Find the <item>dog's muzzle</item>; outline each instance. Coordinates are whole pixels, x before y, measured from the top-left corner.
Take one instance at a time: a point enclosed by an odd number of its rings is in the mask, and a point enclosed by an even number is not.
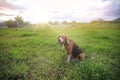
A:
[[[58,42],[61,44],[63,44],[64,41],[63,40],[60,36],[58,39]]]

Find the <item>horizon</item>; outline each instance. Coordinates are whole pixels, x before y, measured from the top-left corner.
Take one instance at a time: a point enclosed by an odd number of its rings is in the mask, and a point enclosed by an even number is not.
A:
[[[99,18],[106,20],[112,20],[116,18],[120,17],[120,1],[118,0],[43,0],[45,1],[40,0],[36,0],[32,1],[28,0],[1,0],[0,3],[0,21],[5,21],[13,18],[18,15],[22,16],[24,21],[27,21],[31,23],[45,23],[50,21],[53,22],[57,21],[60,22],[65,21],[69,22],[73,21],[82,22],[87,22],[87,23],[91,21],[91,20],[95,20]]]

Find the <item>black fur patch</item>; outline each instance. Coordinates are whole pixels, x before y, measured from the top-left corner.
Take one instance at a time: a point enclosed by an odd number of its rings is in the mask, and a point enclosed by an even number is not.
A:
[[[75,58],[79,56],[79,54],[83,52],[79,47],[80,46],[76,45],[77,44],[73,42],[73,47],[72,52],[72,56]]]

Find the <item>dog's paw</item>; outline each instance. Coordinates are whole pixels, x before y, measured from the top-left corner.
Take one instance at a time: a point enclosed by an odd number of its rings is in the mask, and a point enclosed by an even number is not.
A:
[[[70,62],[70,60],[67,60],[67,62]]]

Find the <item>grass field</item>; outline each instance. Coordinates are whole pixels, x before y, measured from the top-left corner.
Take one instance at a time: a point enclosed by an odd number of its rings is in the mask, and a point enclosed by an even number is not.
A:
[[[0,29],[0,80],[52,80],[119,80],[120,78],[120,24],[116,24],[113,23],[109,24],[83,24],[75,26],[51,26],[43,27],[39,28],[38,26],[33,28],[3,28]],[[71,39],[79,45],[84,51],[86,55],[90,55],[94,57],[94,59],[92,59],[88,58],[83,61],[79,62],[73,62],[67,63],[66,60],[66,51],[58,44],[57,39],[57,35],[61,33],[64,33],[69,35]]]

